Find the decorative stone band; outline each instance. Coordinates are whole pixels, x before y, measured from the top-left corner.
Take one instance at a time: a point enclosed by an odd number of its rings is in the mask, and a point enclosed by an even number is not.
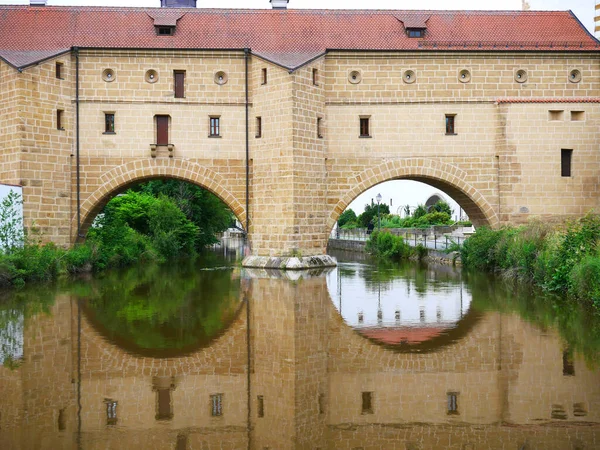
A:
[[[302,257],[279,257],[257,256],[250,256],[245,258],[242,263],[242,267],[261,269],[286,270],[307,270],[322,269],[328,267],[334,267],[338,265],[336,259],[328,255],[316,255],[318,256]]]

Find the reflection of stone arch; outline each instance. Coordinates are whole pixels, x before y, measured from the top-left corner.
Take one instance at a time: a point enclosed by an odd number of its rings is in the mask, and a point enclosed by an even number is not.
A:
[[[180,356],[172,357],[170,364],[166,364],[164,358],[134,354],[108,340],[106,336],[99,331],[87,314],[81,314],[81,338],[80,336],[82,359],[82,373],[86,374],[97,373],[121,373],[125,376],[151,375],[156,376],[175,376],[202,373],[214,373],[243,374],[246,368],[247,358],[246,331],[247,325],[245,312],[248,304],[243,302],[234,319],[223,332],[206,346],[201,346],[190,351],[183,352]],[[77,320],[78,315],[76,311],[72,320]],[[99,366],[103,369],[98,372]],[[74,308],[79,307],[75,303]]]
[[[154,179],[161,179],[170,178],[190,182],[208,190],[220,198],[232,211],[241,223],[245,223],[246,212],[242,203],[230,192],[225,188],[226,184],[222,176],[210,169],[193,162],[179,159],[173,159],[155,160],[145,159],[130,162],[114,168],[100,177],[100,186],[95,192],[91,193],[81,205],[81,234],[84,235],[96,216],[111,198],[137,183]],[[76,230],[77,224],[75,217],[72,222],[72,230]]]
[[[497,355],[491,350],[497,343],[497,318],[494,314],[484,315],[474,311],[463,323],[458,326],[454,336],[445,342],[435,339],[421,346],[415,346],[411,349],[381,344],[363,336],[347,324],[332,303],[329,321],[329,350],[330,365],[340,372],[362,372],[395,371],[403,369],[412,372],[431,372],[452,371],[459,367],[466,371],[480,370],[484,368],[495,367]]]
[[[468,177],[466,172],[453,165],[426,158],[408,158],[384,162],[378,166],[365,170],[361,173],[348,179],[348,184],[354,187],[339,199],[329,216],[327,225],[330,230],[341,214],[356,197],[371,187],[386,181],[401,179],[411,180],[424,182],[445,192],[457,201],[469,216],[475,226],[487,225],[494,226],[499,222],[496,212],[486,198],[476,189],[464,180]]]

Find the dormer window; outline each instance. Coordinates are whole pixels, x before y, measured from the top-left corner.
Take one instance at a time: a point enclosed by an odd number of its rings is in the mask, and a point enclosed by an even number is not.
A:
[[[424,37],[425,32],[425,28],[407,28],[407,34],[409,38],[420,38]]]
[[[173,35],[175,31],[175,27],[167,26],[157,26],[156,29],[157,35],[162,36],[171,36]]]

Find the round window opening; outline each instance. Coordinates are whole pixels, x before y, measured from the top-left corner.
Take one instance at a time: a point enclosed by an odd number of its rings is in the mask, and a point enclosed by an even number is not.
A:
[[[471,74],[469,70],[465,69],[459,72],[459,81],[463,83],[467,83],[471,81]]]
[[[581,73],[579,70],[575,69],[573,70],[571,70],[569,74],[569,81],[572,83],[579,83],[581,80]]]
[[[216,71],[214,78],[214,82],[219,85],[223,85],[227,83],[228,79],[227,74],[223,71],[218,71],[217,73]]]
[[[150,70],[148,70],[145,75],[145,81],[149,83],[156,83],[154,82],[158,81],[158,72],[152,69]]]
[[[416,80],[416,75],[414,71],[412,70],[406,70],[403,74],[403,80],[405,83],[410,84],[414,83]]]
[[[526,71],[521,69],[522,70],[518,70],[515,74],[515,81],[517,81],[519,83],[523,83],[527,81],[528,77],[527,73]]]
[[[353,84],[357,84],[361,82],[362,78],[361,72],[357,70],[354,70],[350,72],[348,78],[349,82]]]
[[[115,73],[113,69],[105,69],[102,73],[102,77],[105,82],[110,82],[114,81],[115,77]]]

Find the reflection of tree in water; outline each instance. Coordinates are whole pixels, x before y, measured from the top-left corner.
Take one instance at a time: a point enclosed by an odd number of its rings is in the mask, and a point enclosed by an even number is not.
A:
[[[432,266],[428,266],[427,264],[410,261],[396,262],[382,260],[377,261],[375,265],[362,265],[360,268],[360,275],[365,281],[367,290],[371,292],[384,292],[393,289],[394,282],[401,280],[406,284],[407,292],[414,288],[419,297],[424,297],[429,293],[436,293],[447,289],[448,284],[457,284],[461,282],[460,270],[450,266],[444,266],[440,265]]]
[[[9,368],[14,368],[18,367],[23,356],[23,350],[24,328],[26,319],[40,313],[49,313],[51,307],[54,302],[55,295],[52,289],[36,287],[27,289],[22,291],[14,291],[5,293],[0,299],[0,364]]]
[[[466,285],[472,295],[471,307],[481,311],[499,311],[505,313],[516,313],[524,320],[544,330],[556,328],[568,348],[584,356],[589,365],[596,367],[600,366],[600,315],[598,311],[587,308],[574,301],[556,296],[548,295],[527,285],[517,283],[511,280],[504,280],[498,277],[494,279],[488,274],[465,272]]]
[[[78,289],[78,296],[85,298],[84,308],[93,323],[98,326],[106,337],[129,350],[161,356],[161,351],[190,349],[209,342],[220,334],[232,320],[240,305],[240,281],[231,268],[215,268],[202,271],[199,264],[184,261],[175,264],[163,265],[149,265],[118,271],[112,271]]]

